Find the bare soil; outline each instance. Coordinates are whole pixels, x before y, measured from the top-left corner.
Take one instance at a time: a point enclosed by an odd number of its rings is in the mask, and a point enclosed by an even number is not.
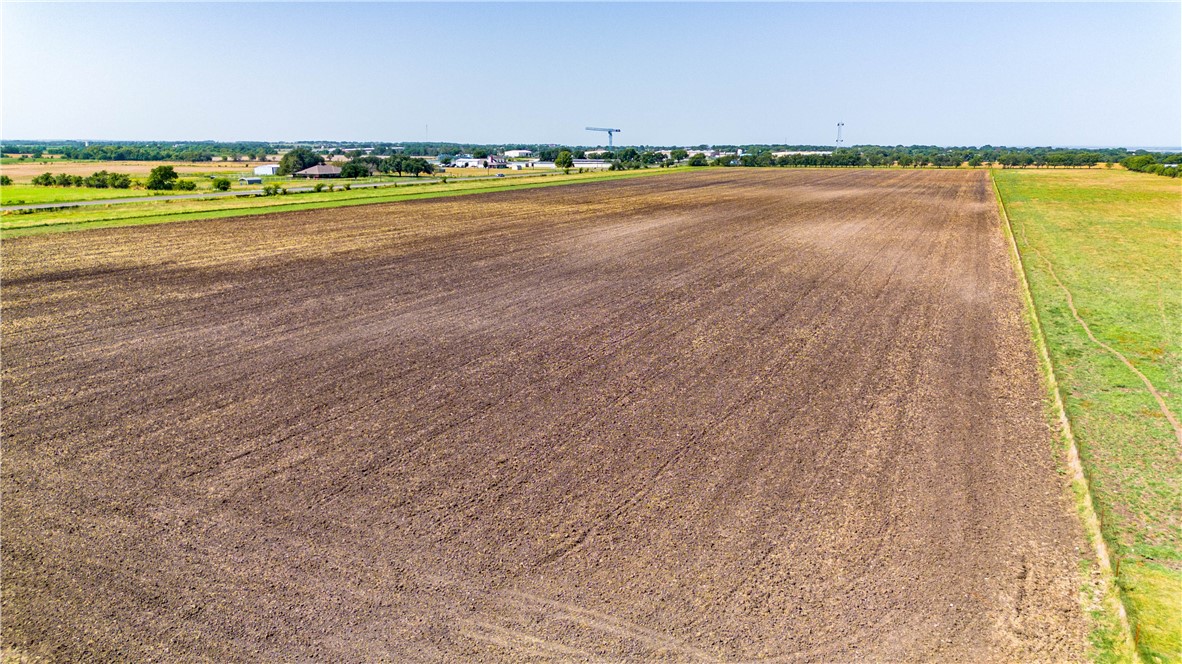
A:
[[[230,172],[250,171],[258,164],[274,162],[198,162],[168,161],[57,161],[49,159],[42,159],[0,165],[0,172],[19,182],[25,182],[48,171],[55,174],[89,175],[101,170],[122,173],[135,176],[147,176],[153,168],[163,165],[171,165],[178,174],[206,173],[223,171]]]
[[[3,643],[12,650],[53,660],[192,661],[1066,661],[1083,659],[1087,625],[1078,600],[1083,541],[1042,414],[1040,382],[987,176],[983,171],[715,170],[668,176],[413,202],[20,238],[3,243]]]

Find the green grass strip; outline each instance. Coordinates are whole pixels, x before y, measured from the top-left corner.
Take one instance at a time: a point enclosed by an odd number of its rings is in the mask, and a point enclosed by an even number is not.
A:
[[[253,197],[245,199],[257,204],[230,208],[176,212],[170,213],[151,212],[141,215],[128,215],[71,222],[67,220],[50,219],[38,224],[18,225],[20,221],[9,221],[8,227],[0,227],[0,239],[43,234],[104,228],[125,227],[207,219],[250,216],[282,212],[352,206],[519,190],[661,175],[692,170],[687,168],[670,168],[565,176],[538,176],[539,180],[543,178],[554,178],[547,181],[540,181],[530,178],[525,182],[482,180],[477,183],[454,181],[447,183],[428,183],[391,188],[391,192],[358,194],[358,190],[321,194],[331,196],[352,193],[353,196],[301,203],[279,201],[295,199],[309,194],[296,194],[274,197]],[[472,185],[446,190],[416,191],[420,188],[448,187],[454,185]],[[126,212],[129,208],[122,206],[137,206],[143,203],[127,203],[115,207],[118,212]],[[110,212],[114,210],[104,209],[93,212]],[[276,202],[269,206],[263,200]]]
[[[1015,273],[1019,279],[1022,295],[1024,312],[1033,342],[1037,351],[1051,417],[1063,444],[1068,469],[1072,475],[1072,491],[1076,507],[1100,567],[1101,589],[1100,605],[1106,610],[1093,612],[1093,618],[1097,624],[1091,641],[1097,649],[1097,661],[1140,661],[1125,607],[1121,599],[1116,580],[1116,575],[1102,531],[1096,508],[1096,503],[1081,461],[1078,447],[1064,403],[1042,324],[1035,305],[1025,262],[1019,249],[1005,202],[991,168],[990,180],[994,190]]]

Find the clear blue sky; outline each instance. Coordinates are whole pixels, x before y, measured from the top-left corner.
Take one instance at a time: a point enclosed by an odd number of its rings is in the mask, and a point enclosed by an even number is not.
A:
[[[596,144],[604,139],[582,129],[587,125],[621,127],[618,144],[832,143],[840,119],[848,144],[1179,146],[1182,142],[1182,4],[856,3],[470,4],[228,4],[19,4],[3,3],[3,139],[67,138],[161,140],[416,140]]]

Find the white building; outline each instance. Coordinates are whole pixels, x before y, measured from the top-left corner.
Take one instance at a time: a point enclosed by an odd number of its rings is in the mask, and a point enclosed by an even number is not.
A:
[[[279,164],[265,164],[254,167],[254,174],[259,176],[276,175],[279,169]]]
[[[575,171],[582,170],[605,170],[611,168],[611,162],[607,160],[591,159],[572,159],[573,164],[571,170]],[[531,168],[546,169],[553,169],[557,168],[553,161],[538,161],[534,162],[529,162],[526,166]],[[509,167],[517,169],[513,164]]]
[[[509,150],[504,153],[504,156],[511,159],[533,157],[533,151],[529,150],[521,149],[519,150]]]
[[[717,150],[708,149],[686,148],[679,148],[686,151],[688,156],[692,156],[696,154],[701,154],[708,158],[713,158],[721,155]],[[673,150],[659,150],[658,152],[671,159]]]
[[[485,158],[463,157],[454,159],[452,163],[452,167],[459,168],[507,168],[507,163],[504,158],[493,155]]]

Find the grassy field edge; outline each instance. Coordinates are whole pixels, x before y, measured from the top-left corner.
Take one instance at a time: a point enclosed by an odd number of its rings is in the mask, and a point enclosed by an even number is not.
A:
[[[1093,550],[1099,568],[1094,573],[1099,583],[1094,596],[1082,598],[1095,623],[1091,640],[1097,651],[1097,661],[1117,661],[1140,662],[1128,618],[1096,509],[1095,498],[1092,494],[1066,410],[1028,278],[1026,263],[1019,249],[1005,202],[991,169],[989,175],[1010,253],[1011,262],[1020,285],[1024,313],[1037,354],[1046,394],[1044,399],[1048,418],[1063,450],[1064,459],[1071,474],[1071,488],[1076,509]]]

